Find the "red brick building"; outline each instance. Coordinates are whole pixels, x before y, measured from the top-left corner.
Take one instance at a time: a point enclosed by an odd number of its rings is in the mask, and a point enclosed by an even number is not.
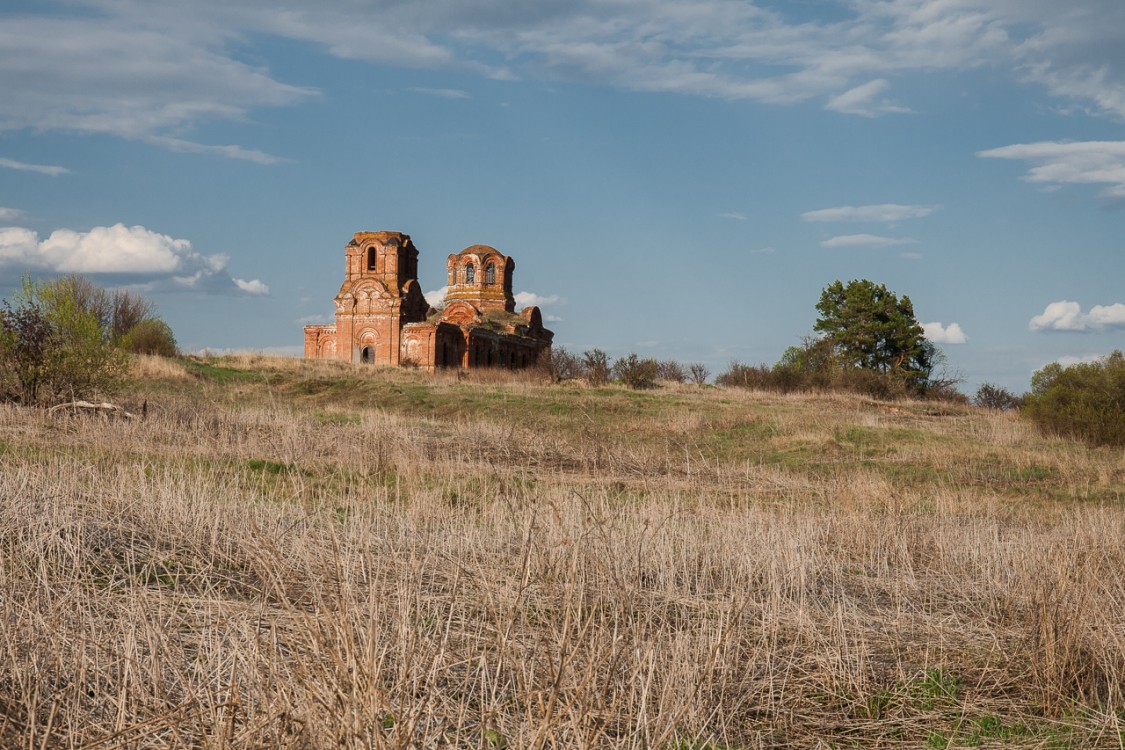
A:
[[[382,366],[414,365],[425,369],[499,367],[515,369],[531,366],[550,345],[554,334],[543,327],[541,311],[532,305],[516,313],[512,285],[515,262],[488,245],[475,245],[447,257],[448,291],[442,310],[429,307],[417,280],[418,252],[408,234],[385,232],[358,232],[345,248],[345,278],[336,297],[336,324],[305,326],[305,358],[332,359]]]

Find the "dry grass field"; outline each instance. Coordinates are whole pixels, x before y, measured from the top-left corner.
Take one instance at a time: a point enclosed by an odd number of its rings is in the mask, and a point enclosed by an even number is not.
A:
[[[257,357],[195,362],[142,361],[121,403],[146,418],[111,420],[0,406],[0,746],[7,748],[651,748],[677,750],[776,748],[1125,747],[1125,461],[1123,452],[1045,438],[1010,414],[923,402],[883,404],[845,395],[785,396],[686,385],[645,392],[538,383],[532,378],[431,376]]]

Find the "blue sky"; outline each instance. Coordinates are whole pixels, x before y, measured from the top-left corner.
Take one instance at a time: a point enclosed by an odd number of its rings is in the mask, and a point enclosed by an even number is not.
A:
[[[398,230],[414,237],[424,289],[440,292],[447,254],[483,242],[515,257],[518,299],[539,304],[562,346],[705,362],[717,374],[733,360],[770,363],[812,331],[820,289],[837,279],[869,278],[911,298],[919,319],[971,391],[985,380],[1025,391],[1032,372],[1047,362],[1085,360],[1125,346],[1125,4],[1118,0],[697,0],[392,1],[70,0],[6,4],[0,14],[0,289],[5,296],[24,274],[86,273],[103,285],[136,287],[154,298],[185,349],[300,351],[303,323],[329,321],[343,266],[343,247],[357,230]]]

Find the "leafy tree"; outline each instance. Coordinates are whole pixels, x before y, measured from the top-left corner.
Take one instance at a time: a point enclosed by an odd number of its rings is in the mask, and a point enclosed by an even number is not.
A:
[[[901,299],[883,285],[865,279],[849,281],[847,285],[837,281],[825,288],[817,305],[820,316],[813,328],[834,346],[836,355],[844,366],[871,370],[896,377],[918,390],[924,390],[934,366],[937,350],[924,336],[923,329],[916,319],[910,299],[904,295]]]
[[[37,302],[24,296],[18,296],[14,306],[7,299],[0,310],[0,398],[34,404],[38,396],[41,385],[47,378],[47,360],[51,342],[51,325],[43,306]]]
[[[155,307],[151,301],[141,295],[123,289],[107,290],[96,285],[86,277],[78,275],[71,275],[51,282],[51,286],[59,288],[61,292],[73,299],[77,306],[93,314],[108,331],[114,341],[119,341],[129,332],[142,321],[156,319]]]
[[[40,283],[25,278],[21,290],[12,301],[5,301],[0,319],[0,371],[9,384],[8,393],[26,404],[63,397],[82,398],[112,390],[123,375],[127,365],[126,355],[114,345],[111,331],[75,291],[74,285],[66,279],[54,282]]]
[[[178,349],[174,334],[166,322],[158,318],[146,318],[138,322],[121,338],[119,344],[122,349],[130,353],[156,355],[168,357],[173,357],[177,355]]]
[[[1082,363],[1066,367],[1054,362],[1033,374],[1031,392],[1025,399],[1025,406],[1021,413],[1032,419],[1041,429],[1082,440],[1095,445],[1125,445],[1125,354],[1117,350],[1107,357],[1092,363]]]

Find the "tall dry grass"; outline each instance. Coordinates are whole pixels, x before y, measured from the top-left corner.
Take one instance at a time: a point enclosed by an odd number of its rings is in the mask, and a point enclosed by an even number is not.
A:
[[[591,415],[549,430],[533,419],[435,418],[379,407],[309,410],[265,384],[258,396],[221,404],[172,393],[151,401],[147,420],[54,419],[34,410],[0,407],[0,746],[31,748],[224,748],[587,747],[679,748],[1027,746],[1120,747],[1125,667],[1125,520],[1120,493],[1125,471],[1120,455],[1045,442],[1006,416],[964,409],[936,417],[921,405],[887,408],[846,397],[796,397],[677,391],[677,406],[598,423],[593,402],[574,401]],[[718,450],[707,436],[750,424],[780,456],[801,448],[810,464],[750,460]],[[934,476],[885,472],[888,462],[940,468]],[[886,431],[910,443],[889,454],[876,439]],[[510,394],[535,395],[534,384],[518,383]],[[434,389],[460,387],[415,375]]]

